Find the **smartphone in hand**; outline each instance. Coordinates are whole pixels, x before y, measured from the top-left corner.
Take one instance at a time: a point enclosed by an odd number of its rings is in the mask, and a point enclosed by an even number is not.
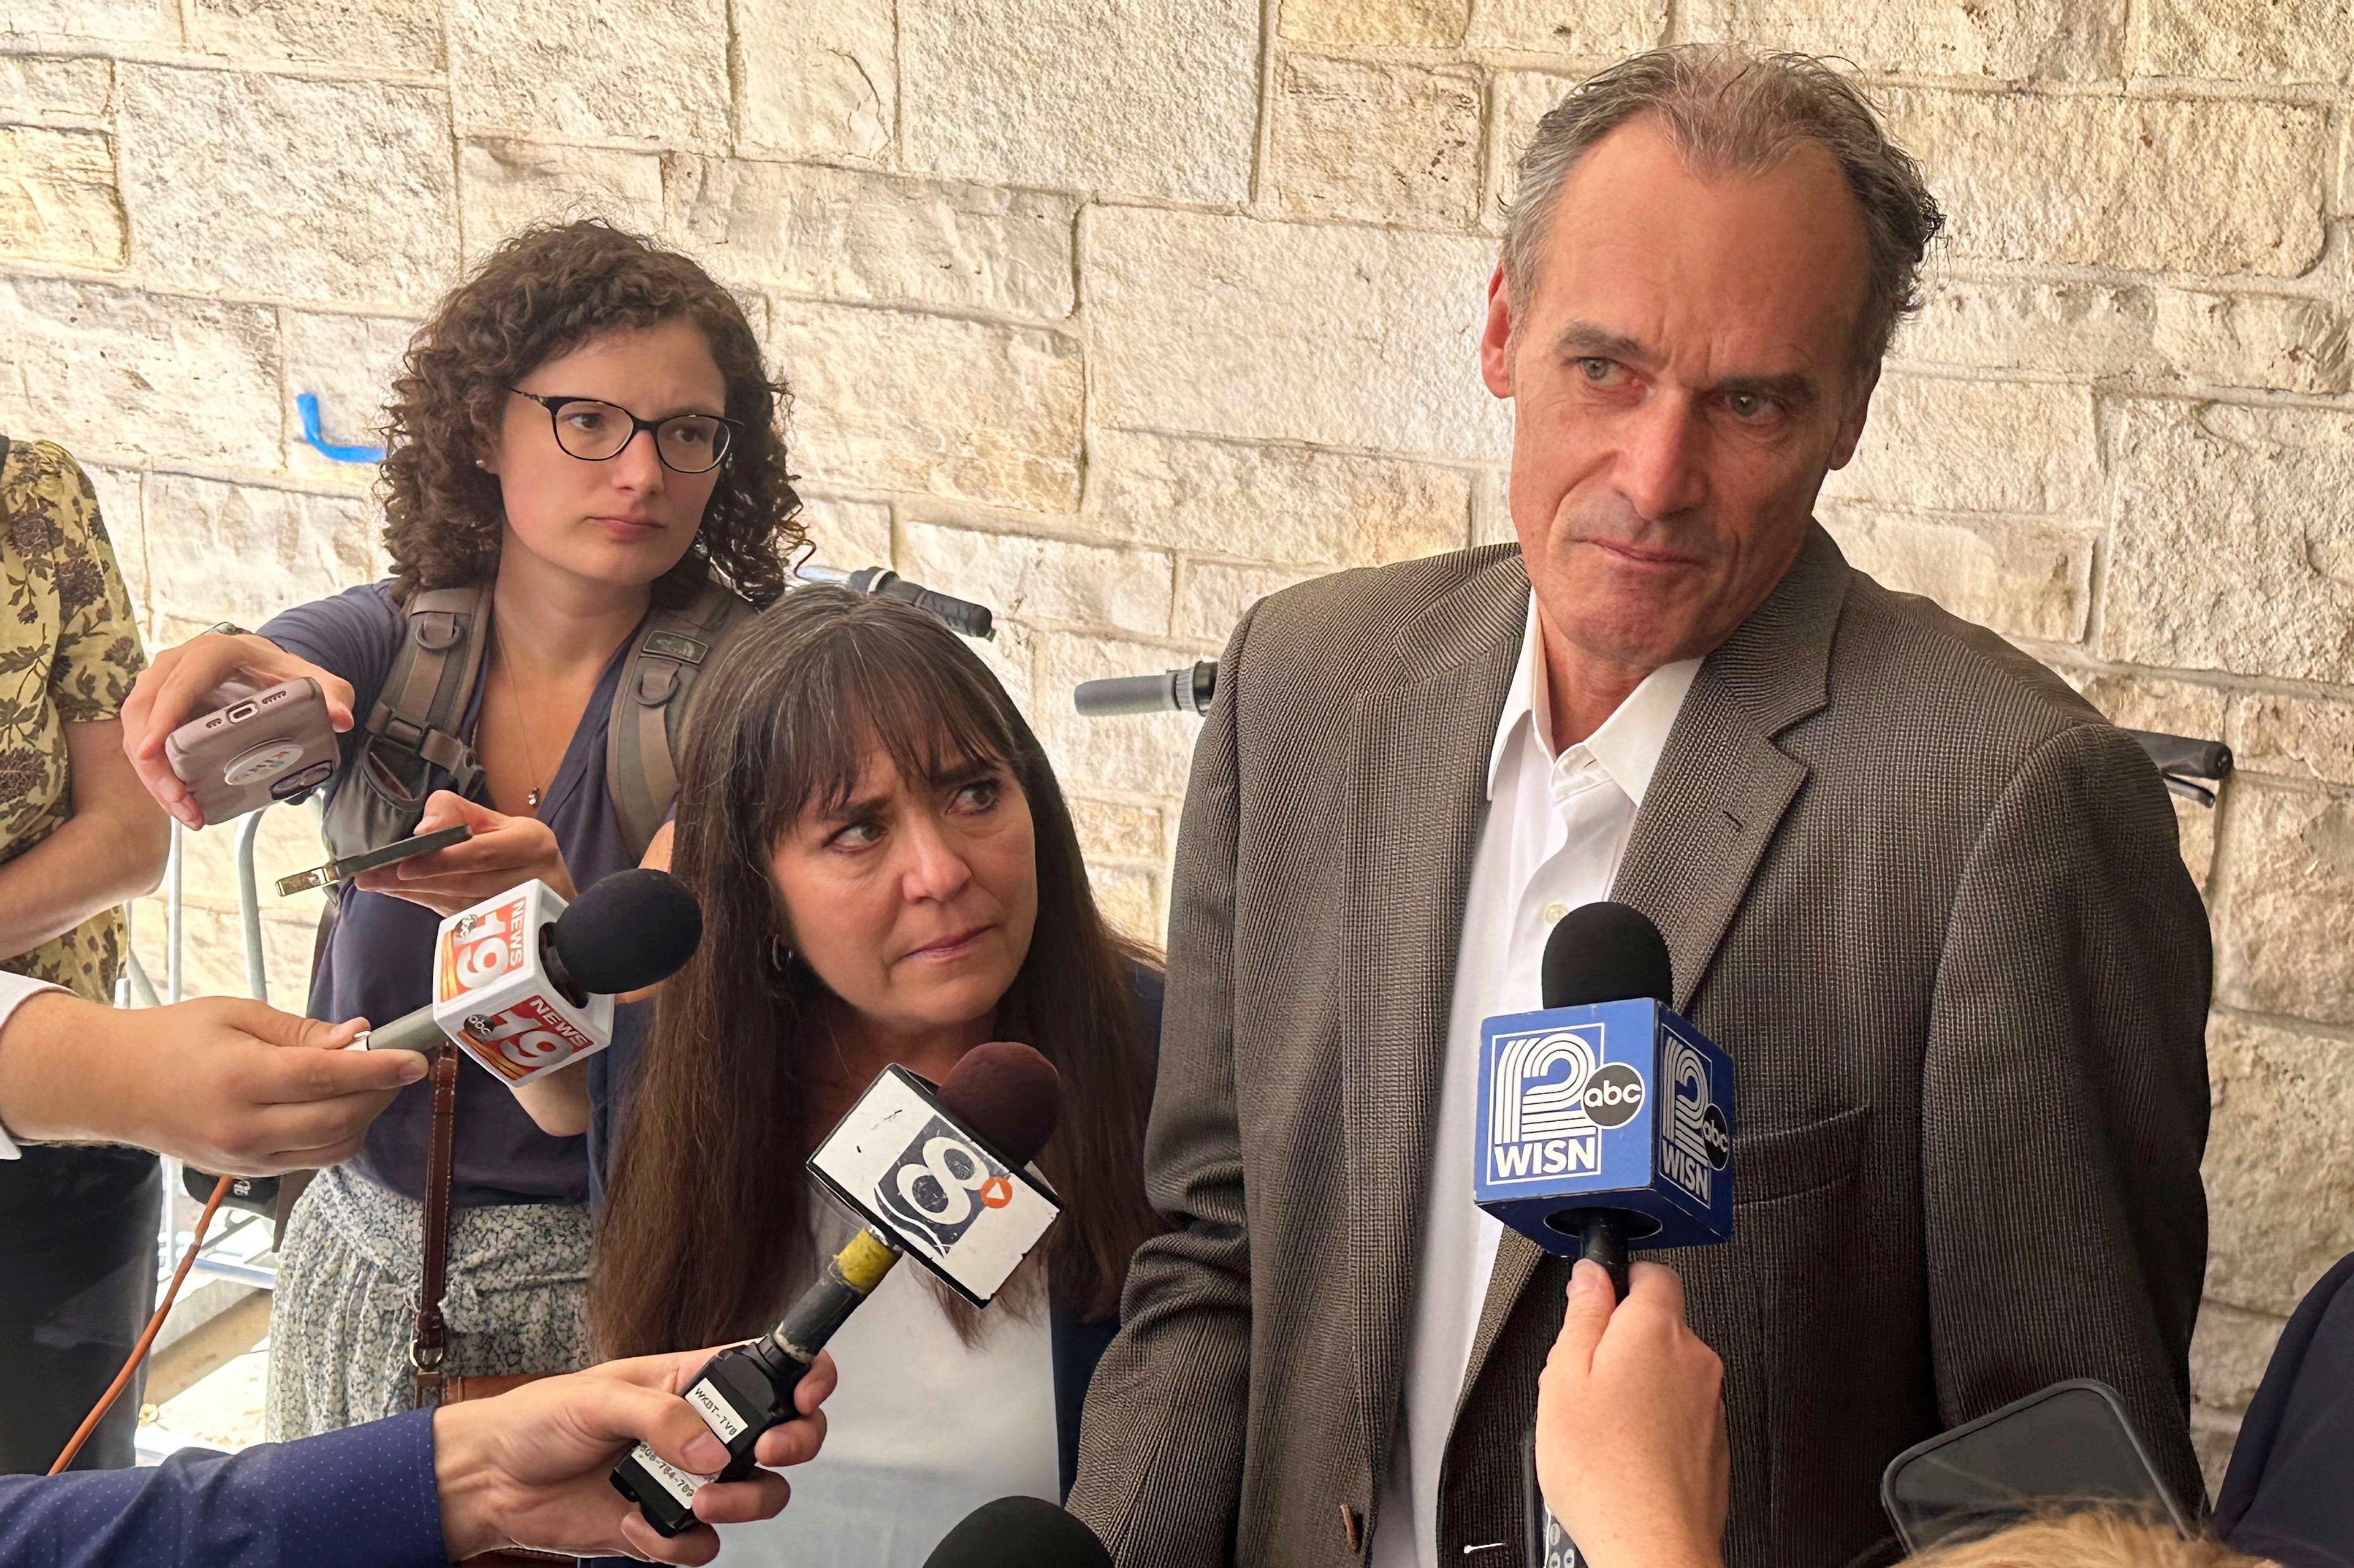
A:
[[[303,676],[258,691],[225,687],[212,694],[223,705],[178,727],[165,740],[165,756],[175,774],[187,786],[207,825],[225,821],[277,801],[295,800],[333,776],[341,758],[323,691],[314,680]]]

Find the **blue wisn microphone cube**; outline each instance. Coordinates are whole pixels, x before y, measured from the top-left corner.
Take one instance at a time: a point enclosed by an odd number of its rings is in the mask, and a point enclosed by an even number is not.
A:
[[[1580,1246],[1575,1214],[1600,1208],[1622,1214],[1629,1249],[1678,1247],[1725,1241],[1732,1233],[1734,1073],[1731,1059],[1691,1024],[1647,998],[1491,1017],[1482,1025],[1474,1199],[1481,1208],[1551,1253],[1575,1255]]]

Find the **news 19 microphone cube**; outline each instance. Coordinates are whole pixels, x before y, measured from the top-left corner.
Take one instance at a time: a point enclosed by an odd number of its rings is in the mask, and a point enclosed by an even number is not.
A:
[[[543,883],[533,879],[444,919],[437,934],[432,971],[434,1023],[480,1064],[511,1086],[535,1079],[603,1048],[612,1038],[614,999],[601,994],[569,995],[549,972],[546,947],[549,929],[568,906],[566,900]]]
[[[1482,1025],[1474,1200],[1485,1211],[1551,1253],[1575,1255],[1580,1245],[1575,1214],[1588,1209],[1621,1213],[1629,1248],[1666,1248],[1723,1242],[1732,1234],[1733,1071],[1731,1059],[1691,1024],[1647,998],[1492,1017]]]

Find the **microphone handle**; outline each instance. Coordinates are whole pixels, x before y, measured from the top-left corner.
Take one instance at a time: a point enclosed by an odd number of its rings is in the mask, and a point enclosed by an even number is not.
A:
[[[1624,1217],[1613,1210],[1592,1209],[1579,1212],[1580,1258],[1600,1264],[1607,1272],[1615,1295],[1615,1303],[1626,1301],[1628,1289],[1628,1262]]]
[[[372,1030],[357,1044],[371,1051],[401,1050],[429,1056],[434,1054],[449,1038],[435,1021],[432,1008],[429,1006],[415,1011],[379,1028]]]

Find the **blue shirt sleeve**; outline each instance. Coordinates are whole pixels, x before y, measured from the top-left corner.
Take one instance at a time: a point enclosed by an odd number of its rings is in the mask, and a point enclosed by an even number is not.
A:
[[[354,687],[355,724],[365,725],[398,650],[405,627],[392,599],[388,581],[356,586],[337,595],[283,610],[259,629],[260,634],[290,652],[339,676]]]
[[[434,1479],[431,1412],[419,1412],[300,1441],[256,1446],[234,1456],[186,1450],[154,1468],[78,1472],[56,1478],[0,1477],[0,1568],[442,1568],[447,1563]]]

